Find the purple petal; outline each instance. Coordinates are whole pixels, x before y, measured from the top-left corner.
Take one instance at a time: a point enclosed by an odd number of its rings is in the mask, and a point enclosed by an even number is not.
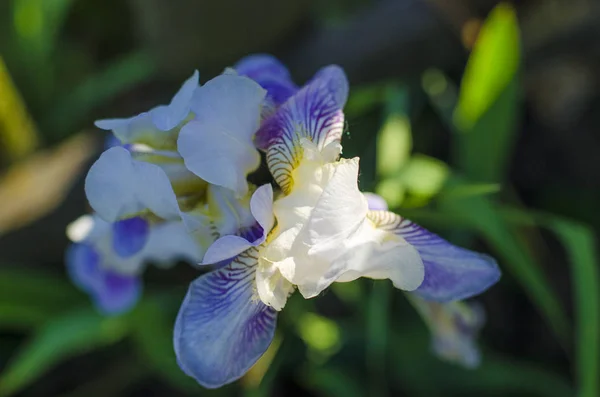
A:
[[[103,276],[101,288],[91,293],[95,298],[95,302],[99,310],[104,313],[112,315],[124,313],[132,309],[140,298],[141,294],[141,281],[137,275],[123,275],[109,270],[105,270]]]
[[[315,144],[319,151],[329,144],[335,142],[340,142],[344,125],[344,116],[342,110],[348,96],[348,82],[342,69],[336,66],[330,66],[320,71],[314,79],[280,107],[275,114],[265,121],[256,134],[255,145],[259,148],[267,151],[267,164],[275,179],[285,192],[291,185],[291,172],[300,159],[297,157],[304,152],[300,146],[302,139],[307,139]]]
[[[422,284],[414,293],[429,301],[446,302],[465,299],[482,293],[499,280],[501,274],[495,260],[488,256],[455,246],[438,236],[410,221],[390,212],[384,211],[372,211],[368,216],[377,223],[378,227],[397,233],[418,250],[425,267],[425,278]]]
[[[246,238],[235,235],[227,235],[216,240],[207,250],[204,256],[202,263],[204,265],[217,264],[223,261],[233,258],[253,246]]]
[[[254,296],[254,273],[256,265],[256,250],[252,253],[240,255],[228,266],[199,277],[191,285],[179,311],[174,330],[174,347],[179,364],[183,371],[207,388],[216,388],[234,381],[244,375],[268,348],[273,338],[276,321],[276,311],[263,303]]]
[[[112,226],[113,228],[113,249],[118,255],[124,258],[129,257],[137,253],[144,248],[149,236],[149,226],[147,221],[140,217],[135,217],[115,222]]]
[[[271,99],[274,105],[278,106],[283,103],[298,90],[298,87],[294,84],[286,67],[273,56],[265,54],[254,54],[246,57],[239,61],[234,67],[238,74],[249,77],[256,82],[267,91],[267,97]]]
[[[98,310],[105,314],[119,314],[130,310],[137,302],[141,293],[141,283],[138,277],[133,275],[122,275],[102,267],[101,262],[102,258],[91,245],[84,243],[77,243],[70,246],[66,256],[67,269],[72,280],[79,288],[88,293]]]

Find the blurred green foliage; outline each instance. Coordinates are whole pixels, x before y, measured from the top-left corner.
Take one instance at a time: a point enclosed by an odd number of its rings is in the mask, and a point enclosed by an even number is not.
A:
[[[471,372],[439,361],[429,353],[427,330],[400,294],[387,283],[367,281],[335,285],[327,295],[311,302],[293,297],[280,317],[277,345],[248,381],[213,391],[204,391],[178,369],[172,347],[172,325],[186,283],[173,287],[150,285],[138,307],[127,315],[105,319],[96,313],[86,298],[64,278],[38,269],[21,269],[20,264],[0,267],[0,333],[24,335],[16,346],[0,344],[0,396],[12,396],[32,386],[60,364],[82,355],[92,358],[100,351],[110,352],[112,370],[93,374],[68,396],[121,395],[136,382],[155,375],[184,395],[227,395],[274,396],[291,377],[303,392],[324,396],[390,395],[397,391],[413,396],[519,395],[597,397],[600,393],[600,286],[594,230],[579,222],[523,208],[507,186],[507,167],[513,152],[521,103],[519,30],[513,8],[501,4],[491,13],[480,34],[459,87],[440,70],[428,70],[422,77],[422,87],[408,82],[389,81],[353,88],[347,109],[351,132],[343,144],[346,156],[361,155],[361,186],[385,197],[394,209],[464,245],[482,243],[496,256],[507,275],[497,290],[515,280],[540,312],[574,366],[574,379],[543,364],[514,359],[484,345],[483,366]],[[144,50],[136,49],[104,64],[88,63],[63,85],[60,77],[69,74],[69,51],[58,39],[74,2],[66,0],[12,0],[1,5],[2,57],[14,74],[18,91],[0,90],[0,102],[21,96],[32,116],[17,112],[0,112],[1,137],[7,139],[16,132],[6,126],[24,124],[15,118],[31,117],[41,129],[28,135],[31,148],[39,141],[49,143],[70,135],[88,124],[97,109],[157,76],[157,66]],[[568,303],[561,300],[545,272],[534,240],[542,227],[551,230],[563,246],[572,271],[574,330],[566,313]],[[412,123],[420,101],[434,110],[451,135],[452,155],[448,163],[413,150],[416,131]],[[339,1],[326,10],[339,16]],[[8,159],[14,149],[4,145]]]

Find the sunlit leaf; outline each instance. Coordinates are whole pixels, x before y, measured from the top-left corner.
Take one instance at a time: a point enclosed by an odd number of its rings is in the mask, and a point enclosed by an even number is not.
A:
[[[515,10],[506,3],[501,3],[492,11],[483,25],[467,65],[461,86],[458,105],[455,114],[456,122],[464,129],[470,130],[485,112],[486,113],[513,79],[517,73],[520,61],[519,30]]]
[[[3,148],[3,154],[11,160],[15,160],[24,157],[33,151],[39,143],[37,132],[32,120],[20,95],[11,78],[2,58],[0,56],[0,138]]]
[[[25,387],[42,375],[59,362],[70,357],[116,342],[124,337],[127,331],[128,324],[125,317],[107,318],[97,313],[91,308],[72,311],[54,319],[36,331],[30,341],[12,358],[7,367],[0,376],[0,396],[10,396]]]
[[[460,132],[454,136],[454,157],[456,165],[473,181],[493,183],[501,181],[504,177],[512,151],[516,129],[516,122],[520,101],[518,78],[519,51],[519,36],[515,13],[511,6],[501,3],[491,13],[483,28],[465,71],[454,116],[455,129]]]
[[[411,133],[410,122],[406,114],[392,113],[385,121],[378,135],[377,144],[377,174],[381,177],[388,177],[396,175],[401,171],[409,158],[412,147],[412,137]]]
[[[442,188],[450,173],[450,169],[444,162],[428,156],[417,154],[410,159],[402,171],[400,179],[409,193],[426,198],[431,198],[437,194]]]

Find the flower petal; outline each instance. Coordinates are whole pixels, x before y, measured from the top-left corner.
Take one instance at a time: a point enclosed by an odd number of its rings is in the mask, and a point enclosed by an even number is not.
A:
[[[147,244],[142,252],[145,259],[152,262],[158,266],[166,267],[175,263],[179,260],[184,260],[194,263],[198,263],[201,259],[208,246],[214,239],[210,234],[210,229],[207,224],[202,234],[197,229],[193,236],[191,235],[182,221],[169,221],[153,225],[150,231]]]
[[[197,69],[190,78],[186,80],[180,89],[175,95],[169,105],[158,106],[149,112],[153,123],[160,131],[168,131],[176,127],[189,116],[190,108],[190,104],[193,96],[196,90],[199,86],[199,74]]]
[[[113,248],[116,254],[122,257],[128,257],[133,255],[142,250],[147,242],[149,234],[149,227],[148,222],[143,218],[139,217],[135,217],[115,222],[112,226],[113,228]]]
[[[206,252],[202,261],[203,265],[217,264],[220,262],[233,258],[253,246],[247,239],[236,235],[228,235],[219,238],[210,246]]]
[[[138,276],[122,275],[103,267],[101,262],[103,259],[91,245],[84,243],[75,243],[70,246],[67,252],[66,259],[67,269],[72,280],[78,287],[89,294],[98,310],[106,314],[118,314],[130,310],[138,300],[141,293],[141,284]]]
[[[273,207],[273,190],[271,184],[266,184],[259,187],[252,196],[250,204],[251,213],[262,228],[265,234],[269,233],[273,227],[274,222]]]
[[[277,182],[287,195],[292,186],[291,173],[303,156],[302,140],[307,139],[315,144],[320,152],[331,143],[340,143],[344,125],[344,116],[342,110],[348,96],[348,82],[342,69],[336,66],[330,66],[321,70],[314,79],[280,107],[272,117],[265,121],[257,133],[255,140],[256,146],[267,152],[267,163],[272,174]]]
[[[195,120],[189,122],[181,129],[178,141],[178,149],[183,158],[188,169],[207,182],[233,190],[240,196],[248,192],[247,174],[255,170],[260,164],[260,156],[252,142],[252,138],[259,125],[261,108],[265,92],[259,85],[246,77],[231,75],[222,75],[213,79],[197,90],[192,103],[192,109],[196,116]]]
[[[424,299],[441,302],[465,299],[481,293],[497,282],[500,277],[500,271],[494,259],[488,256],[455,246],[438,236],[410,221],[390,212],[384,211],[371,211],[368,216],[377,224],[378,228],[392,232],[401,237],[417,249],[423,261],[425,268],[425,278],[422,284],[415,292]]]
[[[234,67],[238,74],[249,77],[263,87],[267,92],[267,97],[277,106],[283,103],[299,89],[293,82],[287,68],[273,56],[265,54],[254,54],[246,57],[239,61]]]
[[[147,209],[162,218],[167,219],[179,218],[179,209],[176,197],[167,176],[161,168],[155,165],[139,161],[133,160],[129,151],[121,147],[114,147],[104,152],[91,168],[87,176],[85,184],[85,191],[91,206],[105,220],[113,222],[119,219],[137,214]]]
[[[478,366],[481,360],[480,353],[475,340],[485,320],[483,309],[479,306],[459,301],[446,303],[440,303],[427,301],[412,293],[407,293],[409,300],[417,310],[431,331],[432,337],[432,349],[435,354],[442,359],[462,365],[468,368],[474,368]]]
[[[191,284],[177,317],[174,332],[174,346],[179,364],[184,372],[198,381],[203,387],[216,388],[233,381],[244,375],[266,350],[272,341],[276,322],[276,311],[262,303],[254,294],[254,273],[256,266],[255,252],[241,255],[228,266],[199,277]]]

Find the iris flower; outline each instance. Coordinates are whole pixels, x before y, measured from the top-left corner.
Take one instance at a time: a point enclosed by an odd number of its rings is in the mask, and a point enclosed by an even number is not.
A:
[[[231,73],[226,76],[237,78],[212,84],[205,94],[214,100],[200,99],[202,106],[213,109],[210,113],[195,112],[195,120],[188,122],[181,130],[177,147],[188,169],[209,183],[232,190],[239,198],[248,193],[246,178],[249,172],[259,166],[259,149],[265,153],[268,168],[277,186],[276,190],[269,184],[258,187],[251,196],[249,208],[259,232],[248,239],[239,233],[220,236],[208,249],[203,259],[203,264],[218,264],[217,269],[198,278],[191,284],[177,317],[174,334],[174,347],[181,369],[205,387],[214,388],[238,379],[260,358],[272,341],[278,312],[284,309],[288,297],[296,290],[305,298],[313,298],[334,282],[349,282],[361,277],[391,280],[394,286],[428,302],[454,302],[481,293],[498,280],[500,273],[493,258],[457,247],[408,220],[383,208],[382,203],[358,190],[359,158],[340,159],[344,117],[343,110],[348,94],[348,83],[342,70],[336,66],[323,67],[303,88],[297,90],[282,71],[283,66],[268,56],[246,60],[246,75],[268,90],[259,103],[269,107],[269,111],[252,112],[242,104],[259,100],[258,91],[250,90],[249,78]],[[216,97],[239,91],[234,112]],[[280,97],[274,94],[283,87],[288,91]]]

